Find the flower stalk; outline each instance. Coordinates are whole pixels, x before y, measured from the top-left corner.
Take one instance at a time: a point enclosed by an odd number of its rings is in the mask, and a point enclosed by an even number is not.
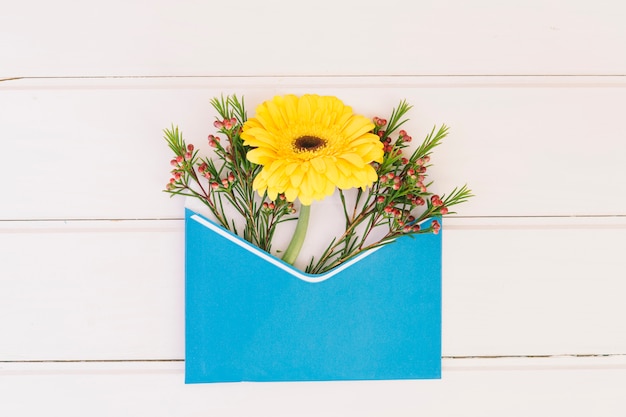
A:
[[[300,211],[295,231],[289,244],[282,258],[283,261],[292,265],[294,264],[302,248],[306,235],[308,227],[310,215],[310,205],[302,205]]]

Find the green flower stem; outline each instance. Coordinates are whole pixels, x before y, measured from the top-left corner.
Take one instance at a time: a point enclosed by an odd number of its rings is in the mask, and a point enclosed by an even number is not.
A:
[[[301,205],[300,212],[295,230],[291,240],[281,260],[293,265],[303,245],[308,227],[310,212],[310,205]]]

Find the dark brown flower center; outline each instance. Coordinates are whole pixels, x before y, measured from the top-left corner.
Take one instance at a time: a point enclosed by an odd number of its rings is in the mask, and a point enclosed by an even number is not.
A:
[[[293,145],[296,151],[298,152],[315,151],[320,149],[326,146],[326,142],[325,140],[315,136],[301,136],[294,141]]]

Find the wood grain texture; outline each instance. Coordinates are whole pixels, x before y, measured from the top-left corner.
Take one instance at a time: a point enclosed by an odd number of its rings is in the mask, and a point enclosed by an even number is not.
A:
[[[0,222],[0,261],[4,272],[0,280],[0,326],[3,332],[0,360],[183,359],[183,338],[184,275],[183,266],[183,221],[145,221]],[[626,307],[623,302],[625,287],[622,271],[626,270],[626,261],[621,254],[626,244],[626,222],[609,219],[512,219],[502,220],[450,219],[444,225],[443,294],[443,355],[448,356],[553,355],[566,354],[626,354]]]
[[[252,1],[245,0],[234,3],[192,0],[178,1],[112,0],[105,3],[89,4],[74,0],[62,0],[50,3],[33,0],[23,0],[4,8],[0,18],[0,56],[7,57],[0,68],[0,77],[40,76],[253,75],[529,75],[605,75],[626,74],[626,57],[621,52],[626,33],[623,23],[624,3],[618,0],[584,1],[553,0],[479,1],[421,1],[391,0],[383,3],[371,0],[317,1],[314,8],[285,0]]]
[[[205,151],[214,116],[208,100],[223,93],[244,94],[251,114],[255,106],[274,94],[311,92],[337,95],[363,115],[384,117],[402,98],[414,105],[407,128],[417,143],[436,125],[451,125],[451,134],[436,151],[432,173],[438,192],[443,193],[467,182],[478,197],[460,211],[463,216],[529,216],[626,215],[626,194],[614,192],[622,187],[626,164],[626,127],[620,120],[626,102],[626,80],[620,77],[556,78],[389,77],[372,80],[368,78],[254,78],[233,78],[151,79],[104,79],[22,80],[0,85],[0,120],[6,140],[0,141],[6,172],[17,173],[4,186],[8,201],[0,207],[0,219],[50,219],[181,218],[180,204],[171,203],[162,191],[168,179],[170,152],[162,138],[162,129],[178,124],[188,140]]]
[[[615,0],[416,1],[318,0],[313,8],[284,0],[224,2],[185,0],[114,0],[98,2],[22,0],[0,7],[0,154],[3,177],[0,216],[0,415],[19,417],[63,412],[65,416],[250,416],[334,416],[423,415],[434,416],[625,415],[626,351],[625,305],[626,196],[623,192],[626,164],[626,72],[624,2]],[[414,105],[408,131],[419,140],[435,125],[451,125],[451,135],[435,154],[432,174],[439,193],[467,182],[477,196],[444,223],[443,294],[443,380],[429,381],[183,385],[183,203],[160,192],[168,179],[170,153],[162,138],[162,129],[177,123],[187,138],[204,150],[214,116],[208,100],[222,93],[245,94],[249,109],[275,94],[308,92],[337,95],[361,114],[383,116],[404,97]],[[230,39],[217,41],[219,35],[234,27]]]
[[[384,381],[316,383],[254,383],[183,385],[183,363],[140,363],[0,364],[0,388],[4,394],[0,409],[1,414],[20,417],[38,414],[44,405],[46,410],[62,410],[65,416],[134,416],[148,413],[153,417],[178,416],[236,416],[253,414],[257,416],[379,416],[383,415],[404,416],[426,415],[431,416],[502,416],[525,417],[529,415],[600,415],[610,417],[621,417],[626,411],[626,403],[623,398],[623,387],[626,380],[626,364],[623,358],[521,358],[517,359],[489,359],[443,360],[443,380],[431,381]]]

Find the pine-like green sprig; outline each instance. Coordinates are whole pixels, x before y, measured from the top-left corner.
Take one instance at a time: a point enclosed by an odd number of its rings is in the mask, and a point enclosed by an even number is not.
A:
[[[334,238],[318,259],[312,259],[305,271],[317,274],[325,272],[363,252],[392,242],[400,236],[424,233],[439,233],[440,223],[435,219],[428,228],[421,227],[426,220],[450,213],[448,208],[463,202],[472,196],[471,191],[466,186],[455,188],[449,196],[440,197],[429,192],[428,188],[432,183],[427,180],[427,170],[430,165],[430,155],[448,134],[448,127],[444,125],[438,129],[434,127],[424,140],[409,157],[404,156],[403,151],[412,139],[404,130],[397,131],[397,138],[393,140],[392,135],[409,120],[404,117],[411,108],[404,100],[392,111],[388,124],[384,119],[374,118],[375,128],[374,133],[379,135],[384,147],[384,160],[376,167],[379,180],[367,191],[358,190],[354,204],[349,208],[344,193],[340,191],[346,227],[342,235]],[[381,229],[387,231],[374,239],[374,232]]]
[[[253,179],[262,168],[246,159],[246,155],[250,148],[244,145],[240,135],[242,127],[247,118],[244,102],[235,95],[211,99],[211,104],[218,114],[213,125],[217,128],[217,135],[209,135],[209,144],[213,147],[216,158],[198,158],[198,151],[186,144],[177,126],[164,131],[166,141],[176,157],[171,162],[175,167],[172,171],[173,176],[165,191],[172,194],[195,197],[204,203],[222,226],[239,234],[237,225],[243,220],[242,237],[262,249],[271,252],[272,242],[277,226],[283,222],[296,219],[292,216],[295,211],[292,204],[287,202],[282,195],[274,202],[269,200],[266,195],[259,197],[252,187]],[[235,215],[231,214],[230,206],[234,209]],[[227,145],[222,144],[223,137]]]
[[[348,199],[345,191],[339,190],[345,219],[345,231],[333,239],[319,257],[312,259],[305,270],[310,273],[321,274],[363,252],[392,242],[400,236],[424,233],[439,233],[439,217],[452,213],[449,208],[467,201],[473,195],[466,185],[454,188],[449,194],[435,195],[428,190],[432,183],[428,178],[431,154],[448,134],[448,126],[435,127],[408,157],[405,153],[412,139],[405,130],[398,130],[409,120],[405,116],[412,107],[403,99],[392,111],[388,121],[374,117],[374,133],[380,137],[384,150],[383,162],[374,164],[379,180],[368,190],[357,189]],[[164,131],[164,137],[175,156],[172,160],[172,177],[165,190],[171,194],[198,198],[205,204],[222,226],[238,234],[237,225],[243,222],[242,237],[262,249],[270,252],[277,227],[285,221],[295,220],[293,204],[286,201],[284,194],[271,202],[266,195],[259,197],[252,187],[253,181],[262,168],[246,159],[246,155],[250,148],[244,145],[240,134],[247,117],[243,99],[234,95],[212,99],[211,104],[217,113],[214,125],[217,129],[217,135],[209,135],[209,144],[214,148],[215,158],[200,157],[193,145],[187,144],[178,128],[174,126]]]

